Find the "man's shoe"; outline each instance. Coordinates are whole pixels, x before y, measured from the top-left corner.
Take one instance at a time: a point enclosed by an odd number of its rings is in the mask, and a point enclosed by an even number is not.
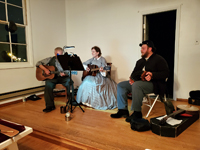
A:
[[[129,117],[127,117],[125,121],[128,122],[132,121],[130,120],[133,119],[137,119],[142,118],[142,114],[139,110],[139,112],[134,111]]]
[[[110,117],[115,118],[121,118],[122,117],[127,118],[129,115],[129,111],[125,109],[119,109],[117,113],[115,114],[111,114]]]
[[[53,110],[55,110],[55,106],[51,106],[49,107],[45,107],[47,108],[43,109],[43,112],[47,112],[45,113],[49,112]]]

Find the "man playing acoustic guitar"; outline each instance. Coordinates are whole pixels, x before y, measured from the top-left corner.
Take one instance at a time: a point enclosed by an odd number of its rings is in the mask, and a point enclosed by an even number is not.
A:
[[[48,79],[48,77],[45,81],[45,87],[44,96],[46,107],[43,111],[44,112],[49,112],[55,109],[54,101],[53,90],[54,89],[56,84],[61,84],[66,87],[67,91],[67,94],[71,93],[70,92],[70,84],[69,71],[63,71],[63,69],[60,64],[57,58],[57,55],[62,55],[63,53],[63,49],[60,47],[56,47],[54,51],[55,56],[53,57],[49,57],[40,61],[37,62],[36,67],[37,67],[41,68],[46,76],[51,75],[51,74],[50,70],[45,67],[45,65],[54,66],[56,72],[59,72],[59,74],[55,74],[54,78],[52,79]],[[73,91],[72,93],[72,98],[74,98]],[[73,86],[72,87],[73,89]]]
[[[155,49],[153,42],[149,40],[147,40],[138,45],[141,47],[141,56],[142,58],[137,61],[134,69],[130,77],[130,80],[121,82],[117,85],[117,92],[118,112],[115,114],[111,114],[112,119],[113,118],[118,118],[125,117],[127,122],[130,122],[132,118],[133,119],[142,118],[142,114],[141,109],[143,98],[146,94],[152,93],[164,95],[165,91],[165,81],[169,74],[169,71],[167,63],[164,58],[159,55],[155,54],[156,47]],[[129,115],[127,99],[127,94],[129,93],[132,92],[132,101],[131,110],[135,111],[134,112],[130,117]],[[141,74],[143,74],[142,76],[141,78]]]

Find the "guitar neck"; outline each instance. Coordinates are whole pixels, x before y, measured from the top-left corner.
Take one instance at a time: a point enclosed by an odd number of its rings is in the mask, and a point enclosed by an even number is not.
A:
[[[185,111],[186,110],[181,109],[177,111],[167,116],[167,117],[171,117],[176,116],[176,115],[181,113]]]
[[[63,73],[65,71],[51,71],[51,74],[56,74]],[[71,71],[71,74],[77,75],[77,71]]]
[[[110,70],[112,68],[109,66],[107,66],[102,69],[106,70]],[[91,73],[93,71],[97,71],[101,68],[95,68],[91,69]]]
[[[173,117],[177,115],[178,114],[185,112],[185,110],[181,109],[167,116],[160,120],[159,124],[162,125],[164,125],[166,121],[169,117]]]
[[[101,68],[95,68],[90,70],[92,71],[90,72],[95,71],[96,71],[100,69]]]
[[[57,74],[61,72],[65,72],[63,71],[51,71],[51,74]]]

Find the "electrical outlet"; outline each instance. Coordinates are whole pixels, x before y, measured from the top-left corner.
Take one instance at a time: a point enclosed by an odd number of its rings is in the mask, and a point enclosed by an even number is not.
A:
[[[199,41],[195,41],[195,45],[199,45]]]

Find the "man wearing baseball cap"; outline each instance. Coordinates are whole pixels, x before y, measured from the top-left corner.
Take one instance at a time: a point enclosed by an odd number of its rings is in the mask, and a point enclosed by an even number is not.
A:
[[[155,54],[156,49],[152,41],[150,40],[146,40],[139,44],[141,48],[141,56],[142,58],[137,61],[135,67],[131,73],[129,81],[125,81],[121,82],[117,85],[117,92],[118,112],[115,114],[111,114],[112,119],[113,118],[118,118],[125,117],[127,122],[130,122],[131,119],[135,119],[142,118],[142,114],[141,109],[143,98],[146,94],[153,93],[157,94],[164,95],[166,87],[165,81],[168,77],[169,75],[169,71],[167,63],[164,58],[157,54]],[[131,110],[134,110],[133,114],[129,116],[128,106],[127,99],[128,99],[127,94],[131,92],[132,94],[132,99]],[[141,73],[143,77],[142,79],[141,77]]]

